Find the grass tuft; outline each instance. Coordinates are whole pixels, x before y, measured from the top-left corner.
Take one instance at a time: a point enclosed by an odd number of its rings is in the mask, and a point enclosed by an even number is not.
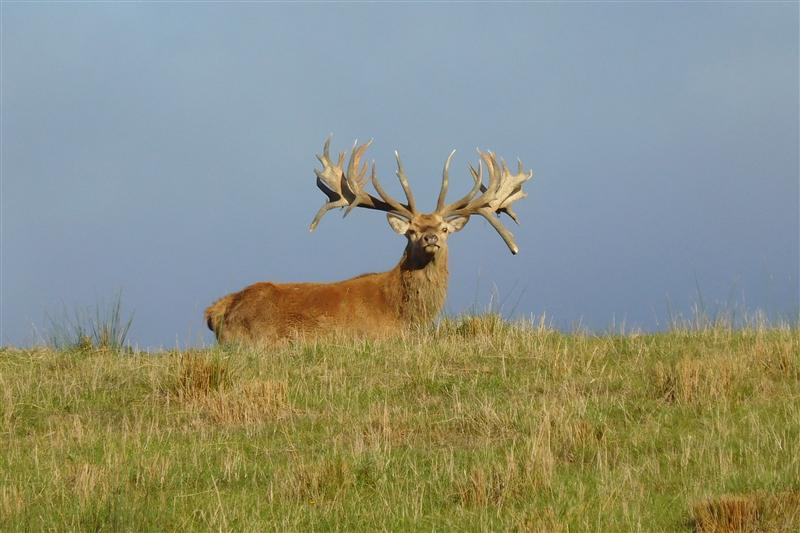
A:
[[[692,513],[696,532],[701,533],[727,533],[792,532],[800,530],[800,492],[785,492],[771,495],[765,494],[735,495],[703,500],[693,506]]]
[[[214,424],[239,425],[257,424],[268,418],[287,415],[290,411],[287,396],[287,382],[270,379],[239,379],[232,370],[229,357],[221,357],[217,354],[207,355],[200,353],[189,352],[180,355],[177,364],[177,370],[169,374],[163,389],[192,415],[197,423],[208,422]]]
[[[207,396],[213,392],[219,391],[231,383],[228,361],[224,359],[209,357],[193,352],[187,352],[179,356],[177,374],[171,382],[167,384],[167,389],[181,399],[191,399]]]
[[[118,351],[127,347],[127,337],[133,321],[133,315],[123,316],[121,292],[116,294],[110,304],[98,303],[88,309],[77,309],[70,313],[64,308],[60,317],[48,316],[49,326],[47,336],[47,342],[53,349],[60,350],[87,351],[94,349],[102,349],[114,351]]]
[[[449,318],[443,319],[439,326],[440,333],[465,337],[483,337],[498,334],[510,327],[509,323],[498,313],[489,313],[482,315],[467,315],[456,318]]]

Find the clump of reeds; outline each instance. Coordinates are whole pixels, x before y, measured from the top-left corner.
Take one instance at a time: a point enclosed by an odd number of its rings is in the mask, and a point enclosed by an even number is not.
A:
[[[133,313],[127,316],[123,313],[121,293],[117,293],[111,303],[107,305],[100,301],[92,307],[84,309],[76,309],[71,313],[64,309],[60,317],[48,316],[49,326],[46,340],[51,347],[58,350],[81,350],[102,349],[114,351],[120,350],[126,347],[127,339],[133,319]]]

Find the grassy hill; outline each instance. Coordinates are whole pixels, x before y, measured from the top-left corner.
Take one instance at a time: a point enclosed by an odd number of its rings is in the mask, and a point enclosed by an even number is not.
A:
[[[151,354],[86,348],[81,350],[1,349],[0,367],[0,530],[162,531],[167,530],[440,530],[628,531],[749,530],[800,531],[800,332],[797,328],[732,330],[722,327],[642,335],[561,334],[543,327],[510,325],[488,316],[445,322],[436,330],[380,342],[349,341],[297,342],[262,350],[234,347]]]

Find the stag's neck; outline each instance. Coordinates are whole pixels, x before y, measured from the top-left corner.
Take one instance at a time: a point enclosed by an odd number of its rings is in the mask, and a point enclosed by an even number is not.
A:
[[[434,257],[419,257],[412,255],[407,247],[398,265],[392,271],[397,281],[397,291],[395,298],[401,319],[410,323],[425,323],[431,321],[441,310],[445,301],[449,277],[448,266],[447,250],[443,250]]]

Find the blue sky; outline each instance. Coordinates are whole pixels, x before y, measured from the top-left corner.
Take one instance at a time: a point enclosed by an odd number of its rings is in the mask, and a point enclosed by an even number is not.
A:
[[[120,289],[125,308],[136,312],[130,339],[141,346],[171,346],[211,342],[202,322],[202,309],[219,296],[257,281],[330,281],[393,267],[405,246],[379,213],[362,210],[343,220],[331,212],[313,234],[306,228],[324,198],[314,185],[315,155],[330,132],[335,150],[350,147],[354,139],[375,138],[369,153],[389,190],[401,194],[394,177],[393,150],[400,150],[419,204],[433,208],[444,158],[457,148],[451,171],[451,196],[459,196],[470,187],[467,162],[476,161],[475,147],[492,149],[511,161],[519,157],[536,173],[527,198],[516,205],[522,226],[512,228],[522,252],[514,257],[484,220],[477,218],[451,240],[449,313],[496,304],[507,314],[547,316],[557,327],[605,330],[615,323],[645,329],[663,327],[670,311],[688,315],[700,288],[705,306],[765,311],[773,318],[798,316],[798,3],[432,4],[3,3],[2,12],[2,344],[29,344],[44,336],[47,316],[109,300]]]

